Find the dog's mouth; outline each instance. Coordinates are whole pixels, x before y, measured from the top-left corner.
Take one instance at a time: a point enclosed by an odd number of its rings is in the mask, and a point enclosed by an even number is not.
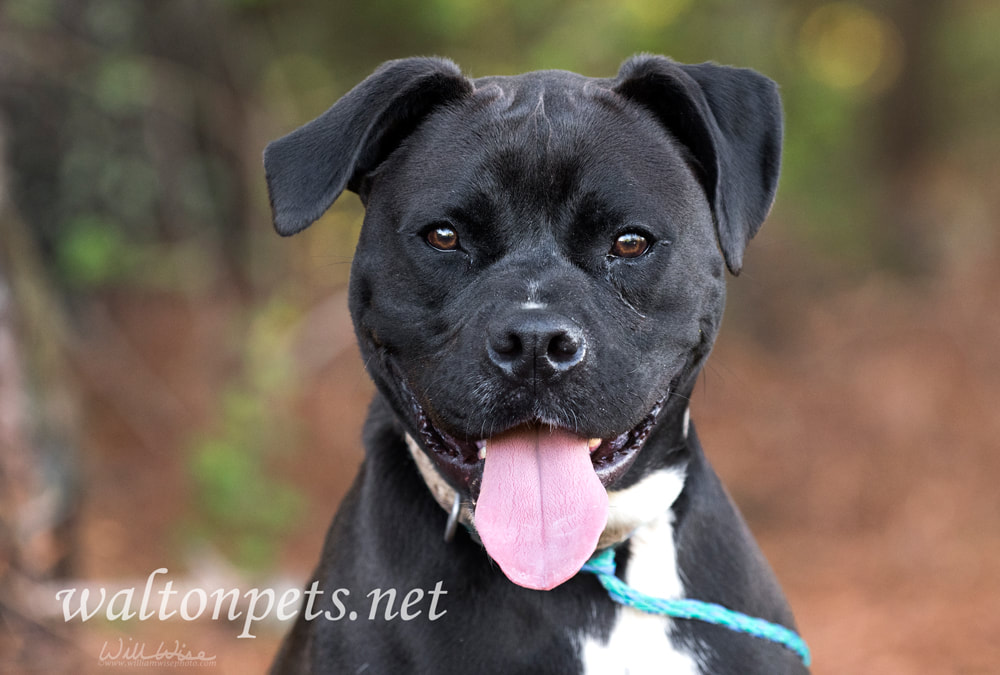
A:
[[[535,419],[480,440],[460,440],[436,426],[414,397],[410,397],[422,445],[442,474],[475,502],[474,526],[487,552],[514,583],[537,590],[550,590],[575,575],[594,550],[608,519],[608,487],[629,469],[649,436],[666,398],[660,399],[635,427],[609,438],[580,436],[566,429]]]
[[[430,417],[410,391],[405,389],[420,436],[421,444],[435,462],[439,470],[447,476],[453,484],[474,500],[478,497],[489,444],[488,438],[471,441],[459,439],[434,425]],[[605,488],[612,486],[632,465],[646,441],[667,399],[666,395],[659,399],[643,419],[631,429],[609,438],[592,437],[586,439],[590,458],[595,474]],[[534,427],[576,435],[571,431],[543,420],[534,420],[518,427]],[[494,434],[493,438],[504,435],[508,430],[500,434]]]

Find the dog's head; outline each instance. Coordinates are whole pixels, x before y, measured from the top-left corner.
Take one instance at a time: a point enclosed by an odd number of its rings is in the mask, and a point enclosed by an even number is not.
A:
[[[615,79],[592,79],[559,70],[470,80],[445,59],[408,59],[386,63],[320,117],[268,146],[264,159],[275,224],[282,235],[297,233],[319,218],[345,188],[357,192],[367,208],[352,271],[350,305],[362,353],[380,391],[441,474],[476,507],[475,525],[487,549],[514,581],[535,588],[552,587],[571,575],[590,554],[607,518],[607,488],[625,486],[665,457],[641,451],[653,428],[679,424],[697,372],[710,350],[722,318],[725,267],[738,274],[745,248],[769,210],[779,173],[781,110],[774,82],[751,71],[705,64],[688,67],[661,57],[636,57],[625,63]]]

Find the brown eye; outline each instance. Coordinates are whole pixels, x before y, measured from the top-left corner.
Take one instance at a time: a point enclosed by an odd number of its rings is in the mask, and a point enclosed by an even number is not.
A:
[[[425,236],[427,242],[434,248],[443,251],[449,251],[458,249],[458,235],[452,228],[445,226],[441,226],[429,231]]]
[[[642,255],[649,249],[649,241],[643,236],[634,232],[620,235],[614,243],[610,251],[610,255],[622,258],[634,258]]]

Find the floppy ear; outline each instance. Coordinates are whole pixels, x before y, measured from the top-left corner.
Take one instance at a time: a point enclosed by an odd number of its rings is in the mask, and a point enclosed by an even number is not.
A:
[[[275,228],[283,236],[294,234],[308,227],[328,209],[345,188],[358,193],[365,200],[366,179],[435,107],[469,94],[474,87],[452,61],[434,58],[413,58],[386,62],[319,117],[267,146],[264,152],[264,164]]]
[[[682,65],[664,57],[638,56],[625,62],[619,72],[614,89],[617,93],[646,107],[690,152],[715,216],[718,240],[728,267],[733,274],[739,274],[746,245],[759,229],[774,199],[780,167],[782,131],[782,111],[776,83],[752,70],[719,66],[714,64]]]

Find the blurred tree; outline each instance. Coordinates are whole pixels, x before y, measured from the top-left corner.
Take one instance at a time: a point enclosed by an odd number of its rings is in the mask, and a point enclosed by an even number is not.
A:
[[[57,0],[29,5],[22,0],[0,2],[0,110],[4,110],[12,130],[7,158],[15,169],[10,189],[62,283],[83,287],[113,281],[183,288],[202,285],[220,274],[244,287],[246,262],[245,235],[250,203],[242,171],[247,146],[245,102],[248,94],[241,86],[242,69],[233,53],[233,43],[216,37],[233,32],[225,9],[213,3],[171,2],[137,3],[119,0]],[[183,249],[188,263],[178,270],[170,251]]]
[[[880,221],[887,225],[877,229],[875,239],[880,248],[879,257],[894,268],[904,272],[931,272],[938,261],[933,250],[933,231],[944,224],[934,222],[936,215],[924,199],[925,177],[928,167],[937,157],[941,140],[936,118],[946,97],[936,73],[937,51],[934,33],[946,18],[945,4],[937,0],[926,0],[916,3],[899,0],[886,0],[887,10],[906,48],[905,65],[883,96],[879,108],[879,120],[873,138],[877,145],[877,169],[884,178],[885,190],[879,206]]]
[[[66,333],[61,310],[23,223],[6,198],[5,167],[0,160],[0,286],[0,624],[0,651],[4,656],[4,666],[15,670],[39,667],[53,672],[65,670],[67,662],[53,647],[62,647],[61,641],[44,628],[31,603],[23,602],[23,597],[34,585],[70,574],[75,558],[76,516],[79,505],[79,477],[77,471],[78,434],[75,422],[76,392],[68,373],[64,350]],[[4,128],[0,124],[0,159],[3,155]]]

